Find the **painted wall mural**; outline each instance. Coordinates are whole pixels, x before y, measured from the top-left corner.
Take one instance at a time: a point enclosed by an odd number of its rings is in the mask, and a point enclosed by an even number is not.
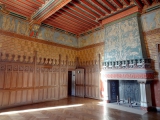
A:
[[[102,42],[104,41],[104,29],[102,29],[97,31],[96,31],[92,33],[82,36],[78,38],[78,47],[81,48],[79,47],[84,47],[90,45]]]
[[[72,36],[65,33],[60,32],[53,29],[48,28],[44,27],[40,27],[38,34],[38,37],[36,38],[45,40],[50,41],[61,44],[74,47],[78,47],[77,37],[76,36]]]
[[[107,25],[105,31],[105,51],[104,60],[107,61],[117,61],[122,60],[137,59],[142,58],[142,51],[140,39],[138,24],[137,17],[133,17],[119,22],[114,23],[116,24]]]
[[[11,32],[27,36],[29,36],[30,32],[29,25],[28,21],[23,20],[12,16],[10,15],[5,14],[1,12],[0,13],[0,29],[2,29],[2,30]],[[40,30],[38,32],[38,36],[37,38],[45,40],[50,41],[61,44],[74,47],[78,47],[77,37],[75,36],[70,35],[66,33],[64,33],[57,31],[54,30],[46,27],[40,27]]]
[[[16,18],[9,15],[4,14],[0,12],[0,29],[7,31],[12,32],[23,35],[28,36],[29,36],[29,31],[30,33],[29,29],[29,25],[28,22],[21,20],[17,18],[16,20]]]
[[[155,11],[142,15],[141,19],[143,28],[144,33],[145,32],[158,28],[160,28],[160,9]]]

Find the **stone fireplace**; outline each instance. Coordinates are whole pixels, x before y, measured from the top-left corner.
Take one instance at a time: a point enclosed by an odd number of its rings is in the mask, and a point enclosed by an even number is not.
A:
[[[101,73],[103,83],[104,87],[104,99],[108,102],[114,102],[122,100],[127,100],[129,99],[131,103],[139,103],[142,110],[147,110],[151,107],[152,107],[151,95],[151,91],[150,86],[151,82],[154,78],[153,70],[151,68],[151,60],[149,59],[135,59],[133,60],[118,61],[110,62],[104,62],[103,65],[103,69]],[[118,100],[117,98],[118,96]]]

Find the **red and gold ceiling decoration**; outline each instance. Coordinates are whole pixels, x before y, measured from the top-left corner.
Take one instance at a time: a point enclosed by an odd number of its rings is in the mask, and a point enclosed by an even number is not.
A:
[[[62,29],[62,30],[73,33],[77,35],[79,35],[85,33],[85,32],[93,30],[97,28],[103,27],[103,25],[112,21],[115,17],[113,18],[115,15],[117,20],[125,15],[127,15],[133,13],[137,11],[141,11],[145,8],[158,4],[159,4],[160,0],[0,0],[1,4],[5,5],[5,9],[11,12],[27,17],[31,25],[34,24],[47,24],[56,28]]]

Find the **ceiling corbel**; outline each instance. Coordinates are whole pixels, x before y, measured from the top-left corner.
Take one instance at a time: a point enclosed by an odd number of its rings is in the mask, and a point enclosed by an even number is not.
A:
[[[0,11],[1,11],[6,14],[7,14],[11,13],[7,10],[6,11],[5,5],[0,3]]]

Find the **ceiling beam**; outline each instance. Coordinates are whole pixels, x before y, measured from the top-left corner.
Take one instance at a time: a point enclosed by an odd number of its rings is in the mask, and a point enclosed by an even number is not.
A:
[[[68,15],[63,14],[58,12],[57,12],[53,15],[56,15],[61,18],[63,17],[70,20],[78,23],[84,26],[89,27],[94,27],[83,22],[79,21],[79,19],[74,18]]]
[[[128,0],[122,0],[127,6],[130,5],[130,1]]]
[[[137,12],[140,12],[140,8],[139,10],[138,6],[134,6],[134,7],[128,9],[122,12],[121,12],[118,14],[112,16],[103,20],[102,21],[102,25],[105,25],[106,24],[114,21],[122,18]]]
[[[54,27],[59,28],[65,31],[71,32],[75,34],[79,34],[80,31],[78,31],[75,29],[71,28],[67,28],[66,24],[65,26],[64,24],[63,26],[56,23],[51,22],[53,23],[51,23],[49,20],[48,22],[44,22],[46,23],[53,26]]]
[[[113,0],[113,1],[119,8],[123,8],[123,5],[117,0]]]
[[[69,3],[67,6],[71,9],[83,15],[84,15],[89,18],[93,20],[96,20],[96,18],[89,14],[78,8],[72,4]]]
[[[144,5],[143,4],[140,0],[134,0],[135,4],[140,8],[142,9]]]
[[[63,10],[67,11],[67,12],[72,14],[76,16],[81,19],[83,19],[83,20],[88,22],[94,25],[99,25],[99,23],[92,20],[80,14],[75,12],[75,11],[72,10],[67,7],[64,7]]]
[[[72,1],[72,3],[76,5],[78,7],[82,9],[92,15],[96,17],[96,18],[100,18],[101,16],[100,15],[96,13],[84,6],[80,3],[76,1]]]
[[[105,3],[111,10],[116,11],[118,9],[112,5],[112,4],[105,0],[102,0],[104,4]]]
[[[150,0],[144,0],[144,3],[149,6],[152,4]]]
[[[64,17],[59,17],[55,15],[48,18],[59,20],[67,21],[67,22],[76,26],[83,27],[81,28],[88,29],[88,27],[84,25],[78,23],[74,21],[71,21],[71,20]]]
[[[96,0],[91,0],[92,2],[101,8],[106,12],[109,14],[111,13],[111,11],[105,7]]]
[[[96,25],[90,24],[92,23],[87,22],[80,18],[78,18],[75,16],[71,14],[66,12],[63,10],[59,10],[60,13],[61,11],[61,13],[69,16],[76,19],[81,22],[88,24],[94,27]]]
[[[76,30],[77,31],[82,31],[86,29],[84,29],[69,23],[61,20],[60,22],[60,20],[52,19],[48,19],[43,22],[56,23],[57,25],[61,25],[64,26],[65,24],[66,28],[71,28]],[[78,28],[78,29],[77,30],[77,28]]]
[[[49,1],[45,3],[42,7],[33,14],[31,18],[32,19],[31,24],[35,23],[39,24],[53,14],[64,6],[70,2],[72,1],[70,0],[49,0]]]
[[[81,0],[81,4],[82,3],[86,5],[90,8],[95,11],[99,14],[103,16],[105,16],[105,13],[100,10],[96,7],[92,5],[92,4],[85,0]]]

